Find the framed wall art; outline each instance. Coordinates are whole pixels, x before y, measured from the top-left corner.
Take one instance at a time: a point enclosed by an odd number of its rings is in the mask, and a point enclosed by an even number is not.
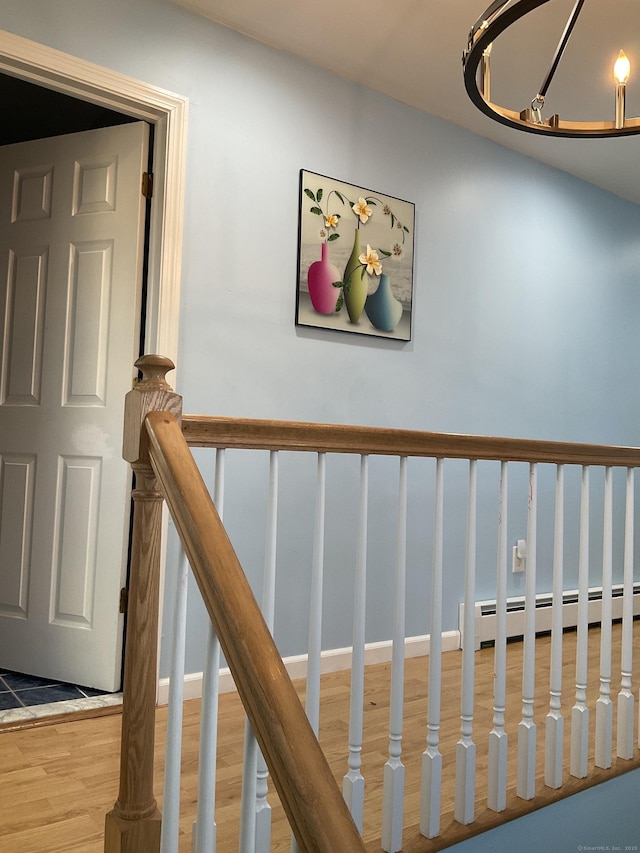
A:
[[[412,324],[414,229],[415,209],[413,203],[301,169],[300,180],[298,275],[296,294],[296,324],[406,341],[410,340]]]

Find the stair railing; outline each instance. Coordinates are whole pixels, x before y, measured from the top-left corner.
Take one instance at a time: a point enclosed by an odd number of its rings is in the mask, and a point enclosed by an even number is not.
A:
[[[301,851],[329,853],[365,849],[360,837],[365,785],[361,770],[369,457],[394,457],[400,466],[394,577],[394,613],[388,761],[385,766],[381,845],[388,852],[436,850],[478,831],[558,798],[605,778],[614,761],[611,640],[613,539],[617,529],[623,533],[624,599],[621,689],[618,698],[616,755],[629,768],[637,764],[632,685],[633,618],[634,470],[640,466],[640,449],[433,433],[415,431],[180,415],[180,400],[163,379],[172,362],[150,355],[138,361],[144,378],[126,398],[124,454],[136,476],[124,692],[120,793],[106,824],[105,853],[155,853],[159,850],[160,819],[153,793],[153,745],[159,566],[162,499],[166,499],[217,635]],[[308,451],[318,456],[317,536],[312,563],[321,565],[326,454],[350,454],[360,460],[360,496],[356,516],[351,710],[348,767],[341,796],[316,740],[317,710],[309,696],[318,692],[320,620],[310,632],[308,695],[309,724],[246,579],[188,447],[267,450],[276,470],[278,451]],[[429,599],[430,642],[427,705],[426,748],[421,757],[421,805],[419,826],[403,827],[404,769],[402,757],[405,572],[407,568],[407,465],[414,457],[434,459],[435,479],[428,501],[433,503],[433,545]],[[486,811],[477,814],[473,620],[480,493],[477,467],[486,460],[499,468],[498,498],[493,703],[486,761]],[[453,761],[443,768],[441,734],[442,688],[442,598],[446,574],[445,469],[447,460],[467,460],[467,528],[458,530],[458,540],[466,540],[463,594],[460,734]],[[527,568],[524,607],[521,720],[517,724],[515,785],[507,779],[508,723],[505,718],[506,656],[510,549],[507,521],[510,506],[509,469],[511,463],[524,464],[527,472],[526,505]],[[540,464],[555,468],[552,582],[553,586],[551,668],[544,760],[536,759],[538,738],[534,712],[535,610]],[[564,566],[565,468],[570,465],[581,475],[580,495],[572,501],[579,514],[577,651],[574,704],[567,715],[567,692],[561,697]],[[590,522],[594,509],[589,490],[589,469],[603,471],[602,536],[599,696],[595,704],[595,769],[590,766],[589,699],[587,692],[587,640],[590,617]],[[626,471],[624,523],[613,514],[612,469]],[[442,827],[441,791],[444,781],[456,776],[453,824]],[[570,767],[563,769],[564,740],[570,740]],[[571,729],[569,739],[564,735],[563,703]],[[536,761],[543,771],[543,797]]]
[[[153,757],[159,562],[159,541],[162,495],[167,503],[250,722],[298,844],[303,853],[362,853],[365,847],[330,770],[213,503],[182,434],[178,396],[168,392],[164,376],[173,366],[169,360],[151,356],[136,362],[144,372],[142,381],[126,398],[124,454],[136,473],[129,618],[123,697],[122,759],[119,798],[106,820],[105,853],[155,853],[159,848],[160,818],[153,794]]]

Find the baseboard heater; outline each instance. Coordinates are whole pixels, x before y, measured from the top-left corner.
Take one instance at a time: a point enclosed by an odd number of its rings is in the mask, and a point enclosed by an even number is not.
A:
[[[495,642],[496,623],[496,600],[474,602],[474,647],[477,651],[483,645]],[[525,616],[525,596],[507,598],[506,639],[518,638],[524,634]],[[552,593],[541,593],[536,596],[535,604],[536,618],[536,633],[550,632],[552,625]],[[578,590],[568,590],[563,593],[562,604],[563,629],[569,629],[577,626],[578,606]],[[589,624],[598,624],[601,620],[602,598],[602,587],[589,588],[588,619]],[[612,609],[613,619],[622,619],[623,587],[621,583],[612,587]],[[633,589],[633,609],[634,617],[640,615],[640,583],[635,583]],[[464,604],[459,604],[459,624],[461,643],[461,649],[464,643]]]

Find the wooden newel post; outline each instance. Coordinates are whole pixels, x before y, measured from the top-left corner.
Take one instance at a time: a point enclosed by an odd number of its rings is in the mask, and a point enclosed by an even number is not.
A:
[[[158,853],[160,846],[161,817],[153,792],[154,750],[157,658],[162,497],[149,460],[144,420],[150,411],[169,411],[180,419],[182,398],[167,385],[164,375],[175,366],[170,359],[155,355],[146,355],[137,360],[136,365],[142,372],[142,380],[126,395],[123,448],[123,456],[131,465],[135,474],[135,487],[133,493],[133,530],[127,612],[127,631],[125,652],[119,796],[112,811],[105,816],[105,853]]]

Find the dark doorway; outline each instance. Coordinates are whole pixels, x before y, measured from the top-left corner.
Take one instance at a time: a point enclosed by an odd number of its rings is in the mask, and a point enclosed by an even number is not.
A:
[[[0,130],[0,145],[4,145],[132,122],[136,119],[97,105],[36,85],[24,80],[7,75],[0,74],[0,100],[6,120],[2,122]]]

